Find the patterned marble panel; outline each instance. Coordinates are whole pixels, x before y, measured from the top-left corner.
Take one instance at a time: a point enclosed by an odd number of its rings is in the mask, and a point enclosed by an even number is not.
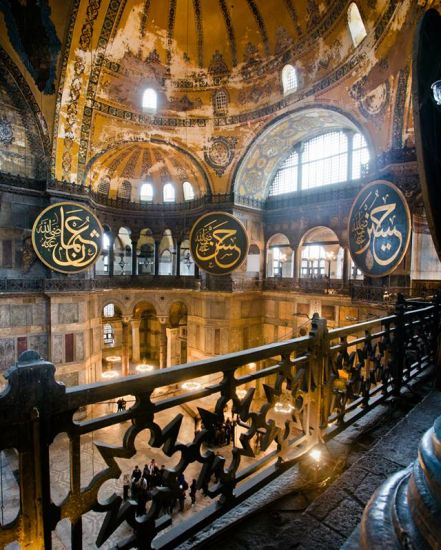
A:
[[[15,354],[15,339],[11,338],[5,339],[0,339],[0,372],[4,372],[7,369],[12,366],[16,359]]]
[[[58,320],[59,324],[66,324],[75,323],[79,321],[79,317],[78,304],[72,304],[66,303],[68,304],[58,304]]]

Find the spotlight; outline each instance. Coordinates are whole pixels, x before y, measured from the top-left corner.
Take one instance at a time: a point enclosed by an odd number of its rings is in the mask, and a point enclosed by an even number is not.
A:
[[[439,80],[434,82],[431,86],[432,91],[433,95],[433,98],[435,102],[438,106],[441,106],[441,80]]]
[[[316,448],[315,448],[311,450],[309,454],[314,461],[319,462],[321,458],[321,450]]]

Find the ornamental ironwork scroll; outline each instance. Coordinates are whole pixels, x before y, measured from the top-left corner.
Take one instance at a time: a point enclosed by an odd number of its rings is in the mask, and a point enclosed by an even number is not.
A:
[[[208,273],[214,275],[223,275],[235,271],[244,261],[248,252],[248,239],[246,231],[242,223],[230,214],[222,212],[213,212],[202,216],[194,223],[190,236],[190,245],[192,255],[197,265]]]
[[[405,198],[399,189],[393,184],[383,181],[376,181],[363,188],[357,196],[351,209],[348,226],[350,252],[354,262],[363,273],[371,277],[383,277],[394,271],[402,260],[408,248],[411,231],[410,212]]]
[[[50,206],[40,213],[34,223],[32,231],[32,241],[34,249],[39,259],[52,270],[67,274],[81,271],[92,266],[98,258],[101,251],[101,246],[103,230],[99,221],[89,209],[80,204],[71,202],[61,202]]]

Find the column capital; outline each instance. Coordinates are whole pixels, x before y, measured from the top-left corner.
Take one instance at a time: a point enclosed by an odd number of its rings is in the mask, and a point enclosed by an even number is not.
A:
[[[162,324],[166,324],[168,320],[168,315],[157,315],[157,318],[161,325]]]

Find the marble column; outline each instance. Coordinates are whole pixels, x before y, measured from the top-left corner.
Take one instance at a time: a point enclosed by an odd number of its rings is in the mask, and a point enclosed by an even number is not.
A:
[[[109,256],[108,261],[108,273],[110,277],[113,277],[114,273],[114,238],[113,234],[109,233],[108,232],[109,240],[109,248],[108,252]]]
[[[159,253],[160,243],[161,241],[155,239],[154,258],[154,275],[157,276],[159,275]]]
[[[131,236],[132,256],[131,261],[132,259],[132,276],[136,275],[138,274],[137,255],[137,245],[139,237],[139,235],[133,234]]]
[[[122,376],[127,376],[129,372],[129,318],[123,318],[122,323]]]
[[[132,319],[130,322],[131,327],[132,339],[132,362],[140,362],[140,334],[139,330],[141,321],[140,319]]]
[[[175,273],[178,278],[180,275],[180,267],[181,257],[181,242],[179,241],[177,241],[176,246],[176,269]]]
[[[344,246],[343,265],[342,275],[343,277],[343,285],[346,286],[349,284],[349,256],[350,258],[349,250],[348,246]]]
[[[167,329],[166,324],[167,326],[168,316],[158,316],[158,320],[160,324],[160,338],[159,361],[159,365],[161,369],[167,367]]]

